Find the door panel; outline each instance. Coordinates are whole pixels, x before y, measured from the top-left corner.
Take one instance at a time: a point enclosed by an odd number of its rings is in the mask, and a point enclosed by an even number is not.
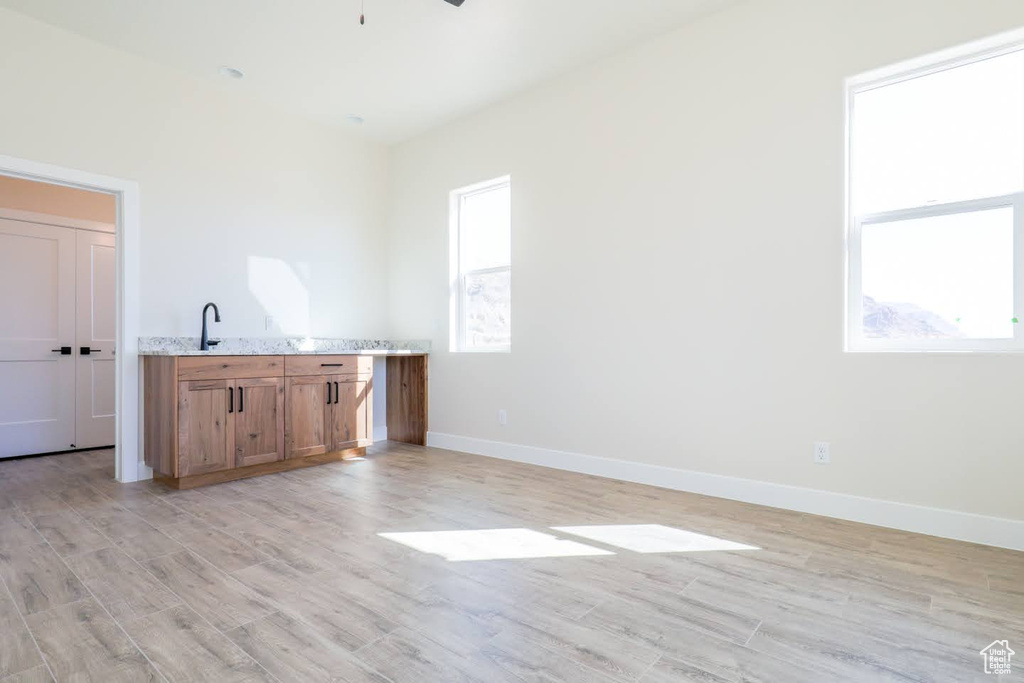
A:
[[[329,377],[314,376],[310,377],[286,377],[286,426],[285,430],[286,458],[297,458],[321,454],[328,452],[330,438],[328,421],[331,406],[327,404],[328,397],[327,388]]]
[[[331,431],[332,435],[332,451],[342,450],[370,445],[372,441],[372,380],[356,380],[351,376],[343,375],[332,377],[336,394],[332,409]]]
[[[74,343],[75,319],[75,229],[0,219],[0,458],[75,448],[75,356],[52,351]]]
[[[233,382],[227,380],[179,381],[179,477],[205,473],[232,468],[234,464],[235,415],[235,393]]]
[[[116,290],[115,239],[113,235],[79,230],[77,236],[77,337],[74,350],[76,362],[77,387],[76,416],[76,445],[80,448],[114,445],[115,433],[114,395],[115,391],[115,355],[116,320],[115,316]],[[91,349],[87,355],[80,353],[82,348]]]
[[[239,467],[277,461],[284,459],[284,378],[236,379],[235,446],[235,466]]]

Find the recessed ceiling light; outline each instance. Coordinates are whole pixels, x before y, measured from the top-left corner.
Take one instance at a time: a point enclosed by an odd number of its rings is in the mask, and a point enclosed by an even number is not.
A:
[[[355,125],[362,125],[364,122],[364,118],[360,116],[356,115],[346,115],[345,120],[349,123]]]
[[[224,77],[237,80],[244,78],[244,72],[240,69],[228,66],[221,66],[218,70],[219,74]]]

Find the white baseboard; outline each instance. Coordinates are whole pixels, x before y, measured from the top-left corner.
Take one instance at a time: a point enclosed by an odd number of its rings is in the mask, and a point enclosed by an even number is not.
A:
[[[620,480],[791,510],[946,538],[1024,551],[1024,521],[1000,518],[747,479],[574,453],[428,431],[427,442],[429,446]]]
[[[386,425],[373,425],[373,442],[379,442],[386,441],[388,437],[387,436],[388,431]]]

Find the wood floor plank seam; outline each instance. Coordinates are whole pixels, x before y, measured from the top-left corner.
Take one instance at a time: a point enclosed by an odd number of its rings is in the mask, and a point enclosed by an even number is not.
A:
[[[578,622],[581,621],[596,608],[603,604],[602,602],[598,602],[583,613],[575,618],[574,620]]]
[[[276,614],[282,614],[281,610],[277,609],[269,614],[260,616],[250,620],[242,623],[228,631],[236,630],[243,629],[248,626],[250,626],[264,619],[267,619],[274,616]],[[221,630],[220,633],[227,633]],[[212,624],[209,625],[213,626]]]
[[[378,643],[402,628],[403,627],[399,626],[352,651],[352,654],[358,656],[358,652],[365,650]],[[297,620],[302,621],[298,617]]]
[[[275,612],[287,615],[287,617],[305,625],[311,628],[316,628],[316,624],[304,615],[279,604],[274,600],[270,598],[265,598],[269,602],[276,607]],[[351,651],[353,654],[381,640],[402,627],[399,625],[381,635]],[[252,621],[233,628],[229,631],[233,631],[248,625],[270,617],[273,613],[256,618]],[[314,580],[319,576],[331,574],[330,570],[325,570],[317,574],[312,575],[309,579]],[[260,565],[254,565],[238,571],[240,572],[250,570]],[[368,611],[373,611],[371,608],[360,603],[361,606]],[[272,560],[260,564],[270,564],[279,560]],[[228,632],[221,630],[222,634]]]
[[[339,561],[344,560],[344,556],[340,555],[336,550],[321,542],[316,538],[300,533],[296,534],[305,541],[330,554],[338,558]],[[263,519],[254,517],[249,515],[256,522],[270,526],[279,531],[286,534],[291,534],[296,533],[289,529],[275,524],[272,519]],[[231,533],[232,527],[218,530],[247,545],[255,550],[260,551],[255,545],[240,537],[235,533]],[[383,569],[387,569],[386,566],[378,565]],[[232,505],[233,509],[239,509]],[[238,510],[244,514],[244,511]]]
[[[201,522],[204,522],[200,518],[196,517],[191,513],[187,510],[176,504],[172,502],[167,503],[173,506],[191,517],[191,518]],[[242,514],[244,514],[254,520],[258,521],[262,521],[237,508],[229,504],[225,507],[230,507],[235,510]],[[190,492],[196,492],[198,489],[191,489]],[[210,501],[213,501],[212,497]]]
[[[695,577],[688,582],[679,592],[680,595],[685,595],[688,589],[692,586],[698,581],[699,577]]]
[[[136,563],[169,591],[181,600],[181,604],[185,605],[195,613],[197,617],[217,633],[226,635],[224,631],[208,620],[202,613],[197,610],[193,609],[188,600],[174,591],[173,587],[169,586],[161,580],[144,565],[133,558],[130,558]],[[279,680],[274,676],[257,660],[247,652],[232,641],[235,648],[247,657],[269,676],[274,680]],[[228,573],[222,571],[214,565],[207,563],[215,571],[220,572],[234,580]],[[202,563],[203,558],[196,556]]]
[[[718,641],[722,644],[734,647],[744,647],[744,646],[719,634],[697,628],[690,624],[683,622],[676,625],[680,628]],[[616,600],[620,602],[630,602],[622,598],[612,598],[612,600]],[[601,624],[596,627],[609,630]]]
[[[649,673],[664,659],[664,655],[659,655],[659,657],[647,667],[647,669],[637,678],[637,683],[643,683]]]
[[[644,671],[635,677],[626,675],[625,671],[613,671],[607,667],[603,669],[593,665],[593,661],[588,661],[579,654],[584,654],[593,657],[596,653],[580,643],[576,646],[582,650],[573,650],[556,644],[544,639],[531,639],[530,642],[541,648],[550,652],[557,656],[571,661],[588,671],[593,671],[598,678],[605,679],[612,679],[632,683],[641,679],[646,672],[661,658],[661,654],[654,650],[649,650],[654,656],[651,663],[646,665]],[[503,635],[503,630],[491,638],[487,642],[492,643]],[[599,661],[604,658],[600,655],[596,655]],[[624,640],[622,646],[626,645]]]
[[[90,587],[79,577],[65,560],[54,551],[72,574],[74,574],[79,581],[89,593],[92,598],[107,614],[124,635],[131,642],[150,665],[164,680],[170,682],[170,681],[164,673],[150,658],[143,648],[141,648],[138,644],[130,635],[121,623],[109,610],[106,605],[97,598]],[[188,602],[181,596],[174,592],[172,588],[162,583],[164,582],[159,582],[159,578],[154,575],[141,563],[131,556],[126,554],[129,560],[135,563],[141,570],[145,572],[162,585],[171,593],[181,601],[181,604],[188,605]],[[253,658],[241,648],[236,648],[241,652],[260,668],[264,670],[273,680],[278,680],[257,661]],[[102,530],[97,530],[111,542],[113,547],[116,547],[113,541],[108,535],[104,534]],[[215,628],[212,624],[207,621],[208,625],[219,633],[222,632]],[[174,609],[174,606],[159,611],[161,612]],[[205,620],[201,614],[196,613],[199,618]],[[53,674],[52,669],[50,672],[52,677]],[[55,682],[57,680],[55,676],[54,678]],[[53,550],[52,545],[50,550]],[[88,522],[87,518],[85,521]]]
[[[123,634],[146,660],[153,669],[167,682],[171,683],[154,664],[147,655],[130,636],[121,624],[108,609],[106,605],[100,601],[89,586],[77,574],[74,570],[56,551],[47,540],[47,544],[53,552],[82,585],[96,603],[107,615]],[[56,676],[53,680],[57,681]]]
[[[758,623],[754,630],[747,639],[744,644],[744,647],[747,647],[752,639],[757,632],[764,621],[762,618]]]
[[[252,515],[239,508],[233,504],[228,504],[227,506],[250,518],[254,522],[268,525],[284,533],[290,533],[288,529],[283,528],[273,523],[272,519],[259,518]],[[246,545],[254,550],[259,551],[257,547],[245,539],[238,536],[237,532],[232,533],[232,525],[224,528],[219,528],[215,530],[227,535],[237,541]],[[328,547],[319,544],[320,548],[332,554],[337,555]],[[313,541],[304,535],[301,537],[312,543]]]
[[[32,641],[43,663],[46,667],[53,681],[57,681],[47,659],[38,642],[34,634],[29,626],[21,609],[2,576],[0,576],[0,585],[3,585],[6,592],[10,598],[14,608],[18,613],[22,623],[25,629]],[[16,674],[23,672],[12,672]]]
[[[114,545],[114,542],[108,536],[98,529],[77,510],[72,506],[68,505],[69,512],[74,515],[84,524],[95,531],[102,536],[107,539],[108,542]]]

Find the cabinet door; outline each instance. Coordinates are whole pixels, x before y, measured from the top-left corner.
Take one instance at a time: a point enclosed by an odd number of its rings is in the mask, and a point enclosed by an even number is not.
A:
[[[234,464],[234,383],[227,380],[179,381],[179,464],[178,475],[182,477],[232,468]]]
[[[366,446],[372,444],[372,379],[358,379],[350,375],[332,376],[332,388],[335,394],[331,407],[331,431],[332,451],[336,451]]]
[[[285,457],[289,459],[321,454],[328,452],[330,437],[328,421],[331,407],[327,402],[332,395],[328,393],[329,377],[319,376],[286,377],[285,439],[286,443]],[[330,385],[332,394],[334,385]]]
[[[240,467],[284,460],[284,378],[253,378],[235,380],[235,428],[234,432],[235,466]]]

